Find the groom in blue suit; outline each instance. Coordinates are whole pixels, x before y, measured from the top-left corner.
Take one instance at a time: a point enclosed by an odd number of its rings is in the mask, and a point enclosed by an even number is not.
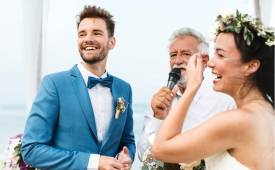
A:
[[[109,50],[113,49],[115,45],[113,16],[107,10],[94,6],[85,6],[79,17],[77,24],[78,36],[78,46],[82,62],[74,66],[71,70],[52,74],[44,77],[37,96],[34,102],[29,116],[27,120],[21,149],[23,158],[26,163],[39,169],[68,170],[98,169],[102,170],[115,169],[129,170],[134,159],[136,147],[133,131],[132,102],[132,94],[130,85],[126,82],[110,74],[106,70],[106,65]]]

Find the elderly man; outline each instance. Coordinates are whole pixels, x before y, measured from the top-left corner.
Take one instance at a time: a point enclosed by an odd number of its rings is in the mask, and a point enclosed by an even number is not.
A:
[[[139,159],[144,163],[150,152],[150,146],[154,138],[154,134],[157,132],[162,121],[169,113],[170,108],[173,107],[185,90],[185,81],[186,67],[190,57],[195,53],[199,52],[208,53],[208,45],[201,34],[192,28],[181,28],[173,33],[170,39],[169,52],[171,69],[174,68],[180,68],[181,72],[181,79],[172,90],[174,95],[171,95],[171,90],[166,87],[162,87],[158,92],[153,95],[151,102],[151,107],[154,114],[146,115],[142,132],[138,142],[138,151]],[[235,105],[233,99],[226,95],[214,91],[209,86],[210,82],[205,74],[205,79],[198,93],[195,97],[189,109],[184,126],[182,130],[192,129],[214,114],[234,107]],[[176,169],[180,169],[180,164],[174,164],[164,163],[163,169],[171,170]],[[195,162],[193,165],[184,165],[187,166],[194,166],[194,169],[200,169],[203,165]],[[183,163],[181,168],[184,168]]]

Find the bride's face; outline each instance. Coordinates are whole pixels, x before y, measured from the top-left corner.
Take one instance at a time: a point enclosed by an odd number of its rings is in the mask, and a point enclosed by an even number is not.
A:
[[[212,73],[213,73],[215,77],[213,81],[213,86],[214,90],[231,94],[238,90],[240,86],[244,83],[245,79],[245,66],[246,64],[241,61],[241,55],[239,51],[236,46],[234,39],[233,34],[229,33],[220,33],[217,37],[215,43],[215,52],[213,57],[209,60],[208,65],[212,69]]]

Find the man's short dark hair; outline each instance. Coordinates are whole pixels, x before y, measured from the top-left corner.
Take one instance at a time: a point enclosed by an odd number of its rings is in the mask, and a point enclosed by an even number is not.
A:
[[[77,29],[78,28],[81,21],[86,18],[99,18],[104,20],[106,24],[108,33],[109,38],[110,37],[114,36],[115,22],[113,19],[113,17],[108,11],[103,8],[102,8],[95,6],[85,5],[83,10],[81,12],[78,17],[77,25]]]

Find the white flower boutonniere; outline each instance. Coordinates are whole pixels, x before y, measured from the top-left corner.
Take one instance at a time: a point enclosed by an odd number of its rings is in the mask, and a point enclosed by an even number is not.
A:
[[[126,102],[124,98],[123,97],[119,97],[117,100],[116,106],[115,119],[118,119],[120,115],[120,113],[124,112],[126,108]]]

